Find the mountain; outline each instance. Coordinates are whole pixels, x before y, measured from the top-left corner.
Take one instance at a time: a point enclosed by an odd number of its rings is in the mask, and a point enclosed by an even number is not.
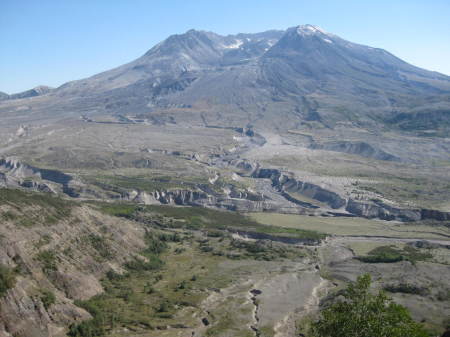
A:
[[[417,129],[414,120],[430,116],[431,126],[450,124],[449,110],[450,86],[450,77],[410,65],[384,50],[352,43],[312,25],[304,25],[281,31],[270,31],[254,34],[242,34],[223,36],[209,32],[192,30],[180,35],[173,35],[152,48],[141,57],[129,63],[86,79],[67,83],[51,92],[49,99],[34,106],[35,110],[54,110],[58,114],[68,110],[85,114],[136,114],[143,118],[151,118],[163,123],[169,120],[178,123],[217,125],[227,126],[248,125],[284,130],[310,122],[333,128],[339,122],[378,128],[397,124],[413,130]],[[40,91],[36,88],[10,97],[17,98],[35,96],[50,92],[47,88]]]
[[[211,70],[222,65],[237,63],[244,59],[259,56],[268,48],[279,39],[283,32],[279,31],[271,31],[255,34],[242,34],[226,36],[222,36],[209,32],[190,30],[184,34],[171,36],[151,49],[141,57],[134,61],[114,69],[94,76],[85,80],[70,82],[59,88],[60,92],[64,94],[75,91],[92,90],[99,92],[125,87],[141,81],[153,80],[157,82],[159,78],[179,77],[183,73],[205,70]]]
[[[242,34],[223,36],[209,32],[190,30],[184,34],[171,36],[151,49],[137,60],[86,79],[67,83],[55,90],[49,103],[58,110],[65,110],[114,114],[138,113],[143,117],[165,115],[173,121],[196,124],[241,125],[252,124],[264,128],[271,127],[285,129],[313,120],[331,128],[340,122],[377,127],[397,123],[410,124],[418,114],[423,119],[423,113],[431,116],[432,124],[435,119],[449,123],[448,113],[441,114],[449,108],[450,80],[448,76],[414,67],[384,50],[352,43],[312,25],[303,25],[283,31],[270,31],[254,34]],[[14,95],[15,99],[38,94],[33,91]],[[70,107],[67,101],[70,96]]]
[[[26,91],[9,95],[5,93],[1,92],[0,93],[0,100],[11,99],[17,99],[34,97],[44,95],[49,93],[55,88],[53,88],[46,86],[41,85]]]
[[[3,100],[8,99],[9,97],[9,95],[3,92],[0,92],[0,101]]]

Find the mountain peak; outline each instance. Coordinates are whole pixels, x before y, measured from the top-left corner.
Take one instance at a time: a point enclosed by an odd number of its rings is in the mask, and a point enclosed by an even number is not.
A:
[[[318,26],[313,25],[309,24],[305,24],[307,25],[300,25],[296,27],[295,28],[298,34],[301,35],[308,35],[321,34],[328,35],[328,33],[324,30]]]
[[[39,95],[45,94],[53,90],[54,89],[53,87],[42,85],[41,85],[34,87],[32,90],[36,91]]]

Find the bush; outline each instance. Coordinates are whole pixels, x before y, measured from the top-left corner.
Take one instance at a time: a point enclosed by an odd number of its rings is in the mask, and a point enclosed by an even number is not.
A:
[[[147,232],[145,238],[145,242],[146,240],[147,247],[144,252],[145,253],[150,254],[154,254],[158,255],[162,253],[166,250],[168,246],[166,242],[170,240],[172,238],[169,236],[162,235],[159,237],[151,233]]]
[[[92,246],[98,253],[102,258],[106,259],[110,259],[114,257],[114,253],[112,251],[105,238],[101,236],[91,233],[88,237],[89,240]]]
[[[423,287],[417,287],[417,286],[406,283],[399,283],[401,284],[396,284],[388,285],[384,286],[384,290],[394,293],[403,293],[420,295],[424,296],[428,294],[429,294],[429,290]]]
[[[320,319],[312,324],[313,336],[318,337],[347,337],[351,336],[370,337],[430,337],[422,325],[413,321],[407,309],[404,307],[395,303],[382,292],[373,295],[370,291],[371,276],[367,274],[362,276],[358,277],[357,282],[349,285],[342,293],[344,300],[337,301],[326,309],[322,311]]]
[[[37,256],[37,260],[43,264],[42,270],[43,270],[45,274],[47,274],[53,271],[57,271],[57,259],[56,255],[54,251],[47,250],[40,252]]]
[[[398,262],[403,260],[403,256],[394,254],[389,254],[384,253],[377,255],[359,256],[355,258],[361,261],[361,262],[370,263],[393,263]]]
[[[82,322],[79,324],[74,324],[70,326],[67,335],[71,337],[90,337],[103,336],[105,331],[99,321],[95,319],[90,320]]]
[[[393,263],[405,260],[414,263],[418,261],[427,260],[433,256],[429,253],[424,253],[420,252],[420,250],[410,246],[406,246],[402,249],[399,249],[393,246],[381,246],[372,250],[365,256],[359,256],[355,258],[361,261],[368,263]]]
[[[201,251],[206,253],[211,252],[214,250],[213,247],[212,247],[207,244],[201,244],[199,247]]]
[[[2,297],[6,294],[7,290],[13,288],[15,284],[16,281],[14,271],[10,268],[1,264],[0,265],[0,297]]]
[[[126,263],[125,266],[128,270],[133,271],[145,271],[156,270],[160,269],[163,265],[163,261],[157,256],[155,255],[149,255],[151,256],[147,256],[148,260],[149,261],[144,261],[144,260],[140,258],[136,258],[133,260]]]
[[[178,233],[162,233],[164,234],[160,234],[158,237],[159,240],[165,242],[181,242],[182,240],[182,239]]]
[[[42,290],[41,293],[41,298],[40,298],[46,310],[52,305],[56,302],[56,298],[53,292],[52,292],[48,290]]]
[[[168,301],[167,300],[162,302],[161,302],[158,308],[157,307],[157,312],[160,313],[166,313],[173,309],[173,305]]]
[[[122,274],[117,273],[117,272],[112,269],[110,269],[106,274],[106,278],[111,281],[119,281],[125,278],[126,276]]]
[[[218,237],[225,237],[227,235],[224,231],[218,230],[214,230],[214,229],[212,230],[207,230],[206,233],[207,237],[217,238]]]

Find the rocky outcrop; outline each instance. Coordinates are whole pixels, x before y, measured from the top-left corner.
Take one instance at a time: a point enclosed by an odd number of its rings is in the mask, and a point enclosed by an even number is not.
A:
[[[297,180],[287,173],[283,173],[277,169],[266,169],[262,168],[256,170],[251,176],[255,178],[260,178],[269,179],[272,181],[272,185],[280,191],[285,193],[291,201],[296,202],[296,203],[305,207],[310,207],[314,208],[314,206],[308,203],[306,203],[293,197],[288,195],[286,192],[293,192],[301,194],[313,199],[329,205],[333,209],[341,208],[346,204],[346,200],[334,192],[323,188],[317,185],[310,183]]]
[[[225,198],[223,199],[218,199],[216,203],[213,207],[221,208],[232,211],[245,212],[272,212],[276,213],[297,214],[305,214],[305,208],[294,205],[292,207],[289,202],[286,201],[282,203],[271,200],[259,201],[252,201],[244,199],[229,199]]]
[[[38,181],[29,180],[25,180],[18,183],[22,187],[36,191],[50,193],[56,193],[55,189],[50,186],[49,184],[37,182]]]
[[[232,190],[222,193],[217,193],[210,190],[192,190],[173,189],[169,190],[161,190],[150,192],[133,190],[133,191],[122,193],[121,199],[149,205],[155,204],[157,205],[161,204],[187,206],[193,206],[217,208],[241,212],[273,212],[295,214],[304,214],[304,208],[296,205],[285,200],[281,203],[277,201],[267,198],[263,195],[245,191]]]
[[[346,200],[334,192],[323,188],[317,185],[305,182],[299,181],[292,178],[288,178],[283,185],[283,189],[290,192],[295,192],[306,196],[312,199],[328,204],[331,208],[336,209],[343,207],[346,203]]]
[[[377,218],[385,220],[412,221],[429,220],[446,221],[450,221],[450,212],[445,212],[436,210],[424,209],[403,208],[391,206],[381,202],[357,201],[349,199],[347,203],[346,210],[350,213],[367,218]]]
[[[251,176],[254,174],[257,169],[259,169],[259,164],[254,162],[249,161],[244,159],[241,159],[237,160],[233,160],[229,163],[230,165],[235,167],[236,168],[241,172],[246,175]]]
[[[22,162],[18,158],[10,157],[5,158],[0,158],[0,173],[4,177],[0,176],[0,186],[3,180],[5,186],[19,186],[37,191],[50,192],[56,193],[55,185],[59,185],[62,192],[72,197],[77,197],[80,195],[70,185],[73,179],[72,176],[57,170],[44,169],[35,167]]]
[[[329,206],[334,209],[344,208],[349,215],[358,216],[366,218],[377,218],[385,220],[410,221],[431,220],[446,221],[450,220],[450,212],[444,212],[436,210],[407,208],[396,207],[382,202],[377,202],[366,200],[356,200],[349,198],[347,199],[334,192],[317,185],[295,179],[290,173],[284,173],[277,169],[271,169],[257,168],[252,172],[252,177],[257,178],[270,179],[273,185],[286,200],[305,208],[319,208],[319,207],[295,198],[288,192],[294,192],[305,196],[312,200],[316,200]],[[339,213],[340,217],[345,214]]]
[[[10,177],[19,178],[24,178],[32,176],[38,176],[41,178],[38,170],[33,167],[23,163],[16,158],[0,158],[0,171],[2,171]]]
[[[426,209],[421,209],[420,211],[421,215],[421,219],[424,220],[430,219],[434,220],[443,221],[450,221],[450,212],[445,212],[436,210]]]
[[[229,197],[233,199],[245,199],[251,201],[258,201],[258,202],[266,200],[266,199],[263,194],[259,193],[249,192],[251,191],[239,189],[233,186],[231,186],[227,188],[226,187],[225,192],[228,196]]]
[[[171,190],[159,190],[151,192],[141,191],[136,191],[136,190],[129,192],[124,196],[126,200],[134,201],[145,204],[161,204],[184,205],[198,206],[207,205],[211,205],[215,204],[215,197],[204,192],[200,191],[185,190],[177,189]]]
[[[385,220],[413,221],[417,221],[422,219],[420,210],[410,209],[406,209],[396,208],[386,204],[382,203],[375,203],[367,201],[357,201],[349,199],[347,203],[346,210],[351,213],[362,217],[369,218],[377,218]]]

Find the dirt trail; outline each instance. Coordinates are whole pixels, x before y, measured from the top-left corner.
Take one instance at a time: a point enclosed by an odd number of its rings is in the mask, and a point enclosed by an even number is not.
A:
[[[292,312],[287,315],[280,321],[275,324],[274,329],[275,333],[274,337],[288,337],[296,335],[296,328],[295,323],[299,318],[303,317],[316,310],[317,310],[320,302],[320,298],[326,293],[328,289],[332,286],[330,282],[324,279],[320,278],[320,282],[313,288],[311,293],[304,303],[303,307]]]

